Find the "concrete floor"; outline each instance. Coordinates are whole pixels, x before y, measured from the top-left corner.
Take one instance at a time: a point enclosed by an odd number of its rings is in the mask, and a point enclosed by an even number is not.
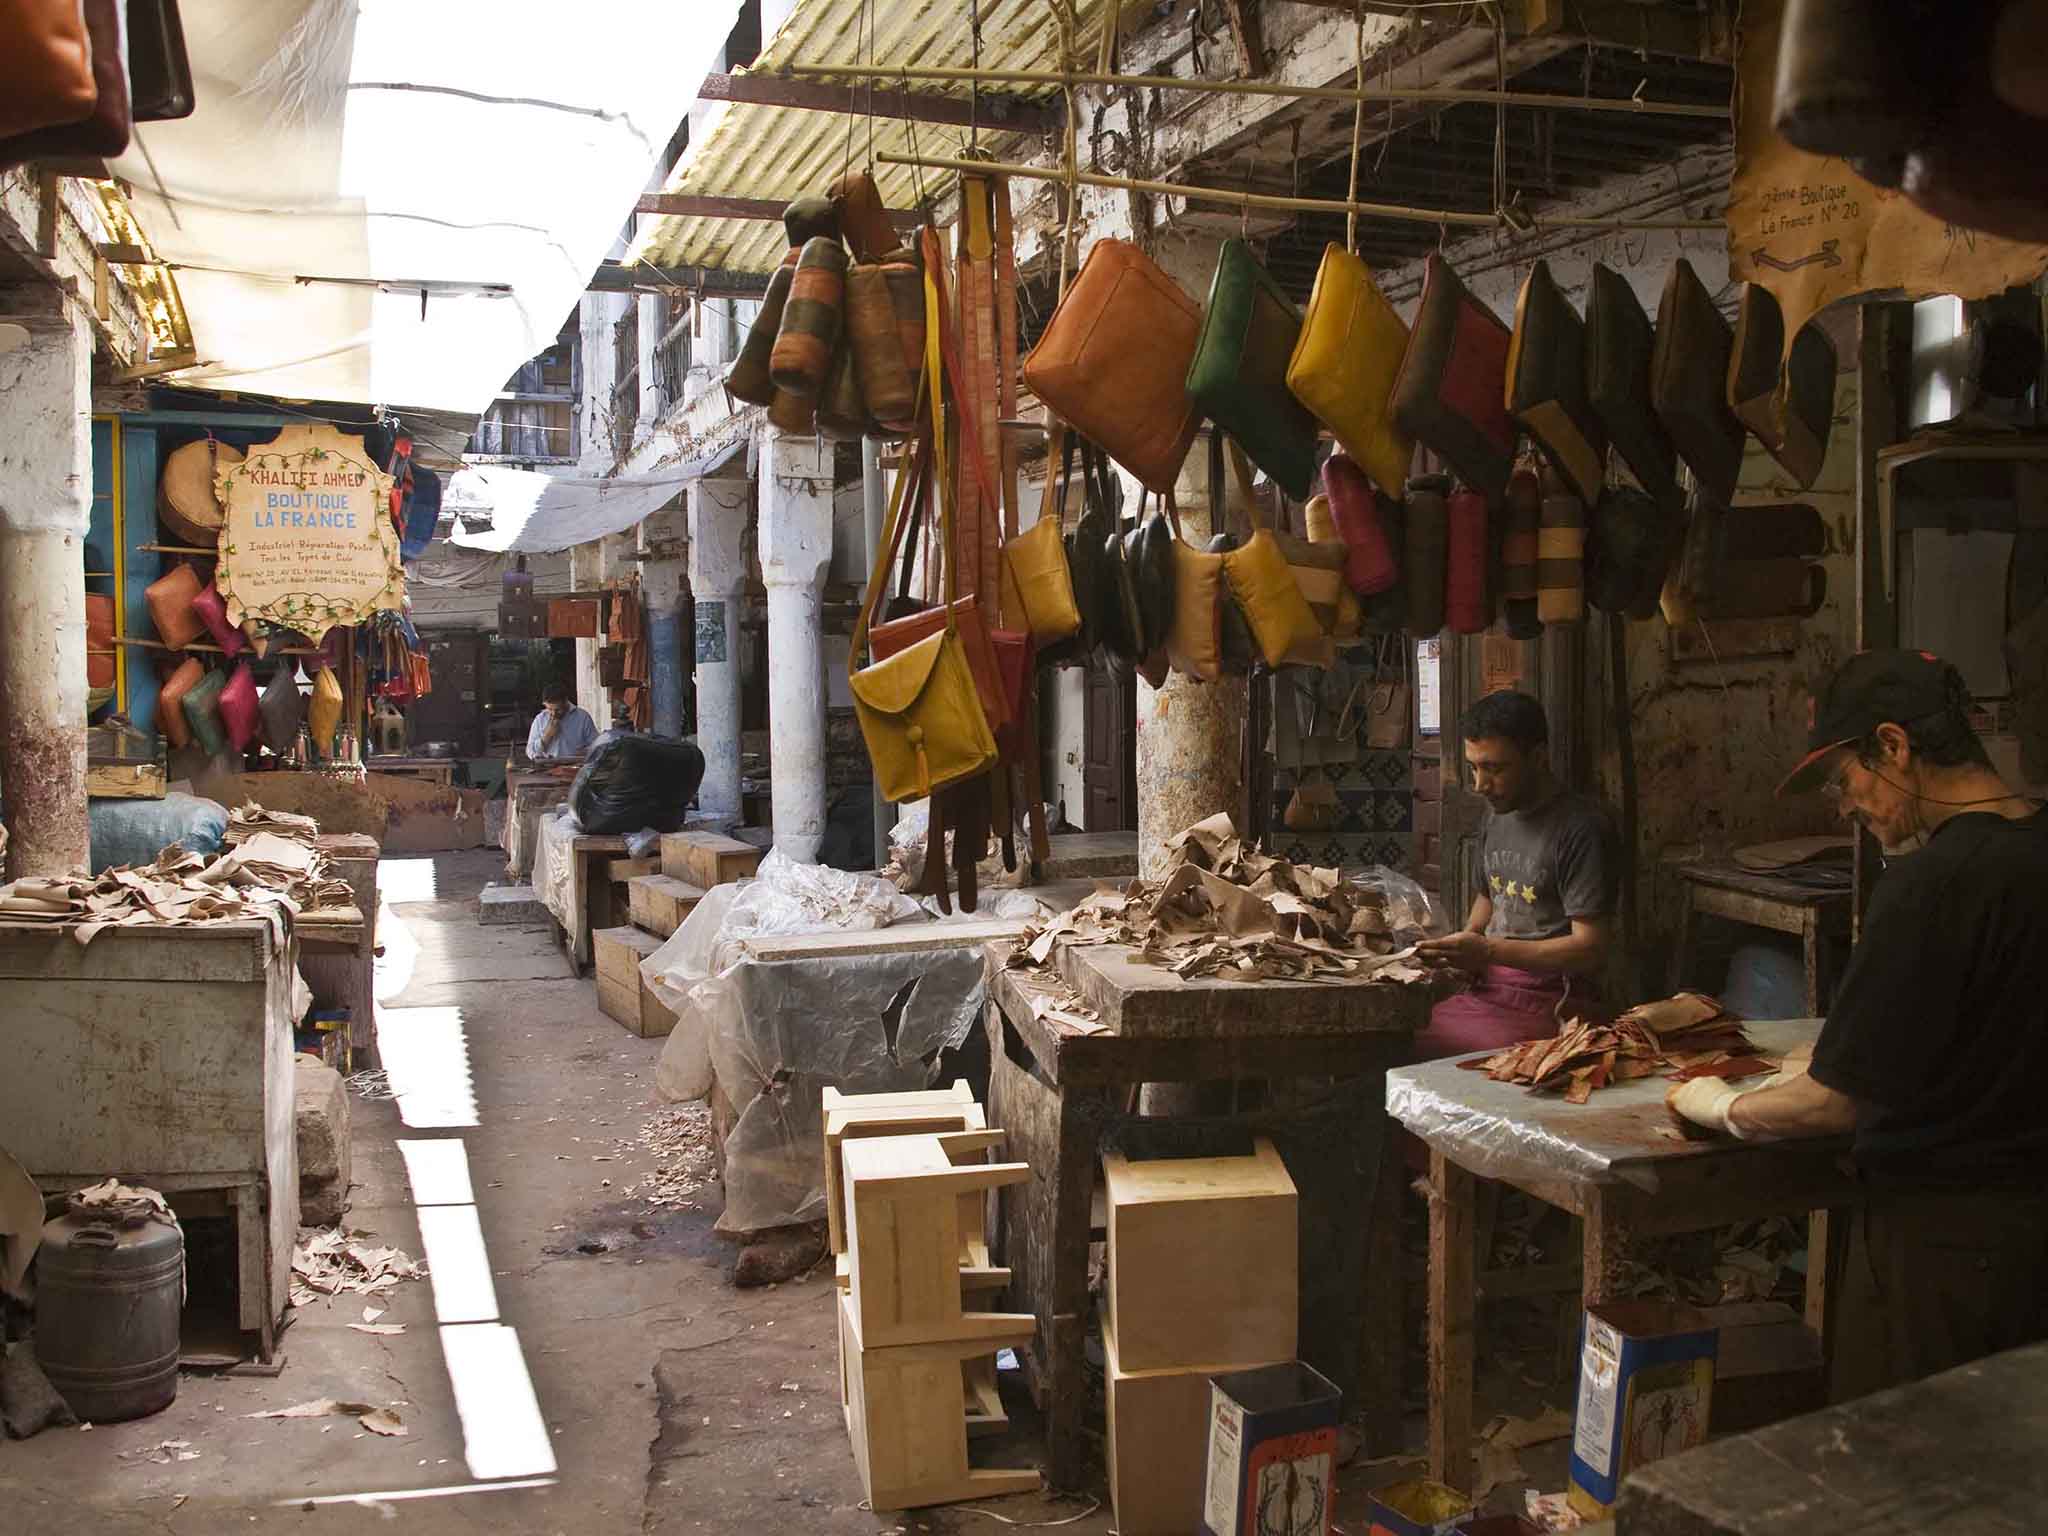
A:
[[[285,1369],[274,1378],[185,1375],[174,1406],[146,1420],[0,1443],[0,1532],[214,1534],[253,1527],[371,1531],[402,1519],[410,1531],[663,1536],[696,1531],[899,1532],[991,1530],[997,1523],[961,1509],[878,1516],[866,1511],[840,1414],[829,1278],[740,1292],[726,1282],[736,1250],[713,1235],[715,1183],[692,1210],[660,1210],[622,1192],[653,1167],[636,1134],[659,1103],[652,1074],[661,1043],[634,1038],[598,1011],[591,982],[574,979],[545,931],[477,927],[474,895],[502,866],[493,851],[386,860],[380,1027],[400,1102],[354,1100],[354,1199],[347,1223],[418,1258],[427,1250],[401,1141],[459,1141],[469,1174],[481,1247],[462,1245],[463,1191],[419,1189],[437,1235],[437,1281],[399,1285],[379,1322],[406,1325],[400,1336],[358,1333],[363,1297],[322,1300],[299,1312],[284,1341]],[[1105,1489],[1100,1502],[1051,1495],[1003,1499],[1000,1513],[1016,1524],[1060,1523],[1076,1535],[1112,1529]],[[329,1397],[395,1409],[410,1431],[401,1438],[364,1433],[353,1418],[251,1419],[248,1415]],[[1013,1440],[976,1451],[982,1465],[1031,1464],[1030,1405],[1016,1377],[1005,1375]],[[1340,1480],[1339,1528],[1362,1532],[1362,1489],[1421,1469],[1395,1463],[1355,1467]],[[132,1454],[183,1440],[197,1457],[161,1465]]]

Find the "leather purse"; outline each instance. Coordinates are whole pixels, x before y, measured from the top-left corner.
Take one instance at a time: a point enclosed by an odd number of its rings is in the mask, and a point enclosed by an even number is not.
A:
[[[1782,310],[1776,297],[1763,285],[1745,284],[1734,330],[1727,385],[1729,405],[1734,414],[1803,490],[1811,486],[1821,470],[1832,425],[1836,359],[1833,346],[1818,326],[1804,326],[1786,356]]]
[[[1190,398],[1219,427],[1241,444],[1248,455],[1296,500],[1308,496],[1315,475],[1316,421],[1287,389],[1288,368],[1301,336],[1302,316],[1242,240],[1232,238],[1222,244],[1186,385]]]
[[[137,123],[182,119],[196,110],[196,96],[177,0],[127,0],[128,62],[132,120]]]
[[[247,642],[240,629],[228,622],[225,603],[213,582],[209,582],[192,600],[192,609],[227,659],[232,659],[241,653]]]
[[[247,663],[237,665],[219,694],[218,707],[221,721],[230,749],[237,753],[245,753],[258,737],[261,721],[259,700],[253,674]]]
[[[1177,515],[1169,515],[1171,508],[1156,508],[1148,515],[1143,514],[1141,497],[1138,525],[1125,537],[1125,567],[1130,573],[1141,625],[1140,657],[1148,658],[1165,648],[1172,629],[1175,613]]]
[[[1270,510],[1254,488],[1252,472],[1241,449],[1232,441],[1225,444],[1231,472],[1253,528],[1267,527],[1318,627],[1317,639],[1290,650],[1284,659],[1288,664],[1328,667],[1335,658],[1334,637],[1358,631],[1358,609],[1342,577],[1347,552],[1341,542],[1322,542],[1296,535],[1270,518]]]
[[[1468,292],[1447,261],[1433,252],[1427,259],[1422,297],[1393,393],[1395,417],[1402,429],[1438,454],[1467,483],[1495,502],[1505,493],[1517,435],[1506,408],[1503,384],[1512,337],[1508,327]]]
[[[298,686],[295,663],[287,659],[277,670],[258,700],[263,741],[275,755],[282,757],[292,752],[305,717],[304,696]]]
[[[1224,578],[1250,629],[1261,658],[1270,667],[1281,666],[1297,655],[1315,656],[1329,641],[1304,596],[1286,557],[1271,531],[1261,527],[1241,546],[1223,556]]]
[[[1409,329],[1378,289],[1366,264],[1338,243],[1326,245],[1285,381],[1294,397],[1332,432],[1344,450],[1381,489],[1398,498],[1414,458],[1414,439],[1393,418],[1392,393],[1409,340]]]
[[[313,688],[307,711],[307,724],[314,754],[323,759],[332,757],[335,737],[343,712],[343,699],[339,682],[331,667],[323,665],[315,675]]]
[[[785,262],[772,274],[760,305],[735,358],[724,379],[724,388],[732,399],[755,405],[769,406],[775,398],[775,388],[770,371],[770,359],[794,275],[793,266]]]
[[[969,668],[991,733],[1002,730],[1011,719],[1010,700],[995,635],[987,624],[977,596],[970,594],[952,603],[951,624]],[[949,627],[947,608],[933,606],[902,617],[871,625],[868,634],[869,650],[876,661],[882,661]]]
[[[80,159],[101,160],[120,155],[128,146],[132,128],[123,20],[118,10],[127,0],[82,0],[95,96],[90,110],[78,120],[52,119],[50,124],[0,140],[0,166],[32,160],[47,162]],[[10,48],[17,46],[15,38],[8,32]],[[79,10],[79,0],[72,0],[72,10]],[[101,168],[80,166],[79,171]]]
[[[227,680],[227,673],[214,669],[205,673],[184,696],[181,706],[194,743],[210,757],[219,755],[227,748],[227,737],[222,723],[219,701]]]
[[[198,640],[206,628],[194,605],[203,585],[192,565],[180,563],[146,586],[145,602],[160,639],[172,650],[181,650]]]
[[[1079,631],[1082,625],[1059,516],[1043,514],[1029,529],[1003,545],[1003,557],[1034,645],[1043,646],[1064,641]]]
[[[171,747],[178,748],[188,745],[192,738],[183,708],[183,701],[205,675],[205,669],[196,658],[186,657],[160,686],[155,713],[155,721]]]
[[[1585,326],[1586,394],[1612,445],[1642,487],[1655,497],[1668,498],[1678,491],[1676,451],[1651,402],[1650,377],[1655,338],[1651,323],[1627,280],[1607,266],[1594,265]]]
[[[1074,582],[1077,607],[1082,615],[1083,653],[1119,654],[1114,640],[1123,623],[1121,601],[1115,568],[1121,549],[1113,556],[1109,545],[1116,536],[1114,511],[1120,490],[1113,474],[1108,473],[1100,448],[1082,439],[1080,449],[1083,462],[1083,511],[1069,540],[1069,563]]]
[[[1687,260],[1678,258],[1669,272],[1658,312],[1651,378],[1651,400],[1660,420],[1703,492],[1724,506],[1733,494],[1743,457],[1744,427],[1728,407],[1726,386],[1732,350],[1732,332]]]
[[[1605,478],[1606,432],[1586,393],[1584,325],[1552,278],[1546,262],[1538,258],[1519,292],[1507,363],[1506,402],[1508,410],[1588,501],[1595,499]]]
[[[1136,246],[1117,239],[1098,240],[1022,367],[1025,383],[1052,411],[1096,443],[1151,490],[1161,494],[1173,488],[1201,417],[1185,386],[1202,320],[1199,308]]]
[[[873,176],[866,171],[848,173],[833,184],[828,193],[839,230],[857,261],[876,262],[901,244]]]
[[[15,136],[46,127],[78,123],[92,114],[100,97],[86,17],[78,0],[0,0],[0,36],[7,37],[7,47],[0,51],[0,135]]]
[[[1351,590],[1365,598],[1393,589],[1400,579],[1399,564],[1382,510],[1381,495],[1357,463],[1345,454],[1333,454],[1322,466],[1322,483],[1336,530],[1347,551],[1344,577]]]
[[[1224,554],[1207,550],[1198,550],[1183,539],[1175,539],[1172,552],[1175,563],[1175,602],[1172,627],[1166,642],[1171,668],[1199,681],[1215,681],[1223,673]]]
[[[903,492],[910,475],[898,476],[888,520],[848,652],[848,676],[856,717],[875,772],[875,785],[886,799],[899,802],[926,798],[936,790],[984,772],[997,761],[997,749],[958,628],[957,562],[954,556],[952,502],[942,434],[943,412],[938,412],[931,441],[936,484],[940,487],[941,537],[932,548],[945,570],[944,625],[892,655],[860,668],[858,660],[867,645],[874,608],[887,586],[891,555],[905,514]],[[926,375],[931,398],[941,398],[943,388],[935,323],[937,296],[931,273],[924,276],[927,312]]]

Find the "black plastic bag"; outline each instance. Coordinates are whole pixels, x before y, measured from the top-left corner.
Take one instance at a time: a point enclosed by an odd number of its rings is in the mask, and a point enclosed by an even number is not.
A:
[[[661,832],[681,831],[704,772],[704,758],[695,743],[623,731],[607,731],[595,740],[569,791],[569,805],[586,833],[597,835],[620,834],[648,828]]]

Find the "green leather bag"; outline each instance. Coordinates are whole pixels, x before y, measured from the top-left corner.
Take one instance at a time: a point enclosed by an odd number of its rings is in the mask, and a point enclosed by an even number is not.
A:
[[[1252,460],[1298,501],[1313,491],[1317,422],[1286,387],[1287,369],[1301,332],[1302,316],[1241,239],[1230,239],[1222,246],[1185,389],[1200,409],[1242,446]]]

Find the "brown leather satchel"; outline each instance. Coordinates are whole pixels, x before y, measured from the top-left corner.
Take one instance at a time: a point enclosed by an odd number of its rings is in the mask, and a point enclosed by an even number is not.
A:
[[[90,52],[90,72],[96,95],[89,111],[76,121],[57,117],[33,131],[19,133],[0,142],[0,166],[34,159],[46,162],[81,157],[94,160],[119,155],[128,145],[131,129],[127,64],[123,48],[123,29],[118,10],[127,0],[83,0],[83,11]],[[4,79],[6,67],[0,64],[0,100],[17,85]],[[20,41],[10,36],[9,53],[20,48]],[[79,10],[78,0],[72,0],[71,11]]]
[[[1170,491],[1191,446],[1201,416],[1184,385],[1196,350],[1202,319],[1200,308],[1134,244],[1112,239],[1098,241],[1022,367],[1026,383],[1054,412],[1105,450],[1150,489],[1161,494]]]
[[[900,244],[876,183],[871,174],[861,171],[849,173],[833,184],[828,197],[836,213],[839,232],[850,246],[857,262],[878,262]]]
[[[0,36],[7,37],[7,46],[0,50],[0,134],[17,135],[48,126],[78,123],[94,112],[99,95],[92,49],[79,0],[0,0]]]

